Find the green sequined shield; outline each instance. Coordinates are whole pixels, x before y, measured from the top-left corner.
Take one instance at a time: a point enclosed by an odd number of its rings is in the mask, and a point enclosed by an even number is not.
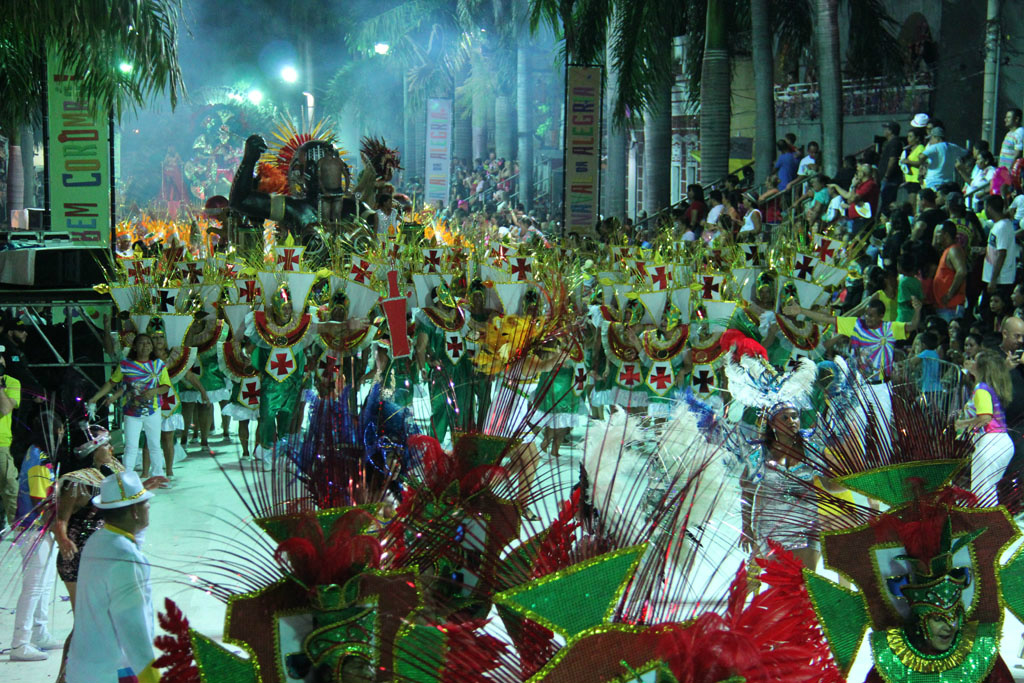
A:
[[[833,582],[805,569],[804,573],[805,581],[809,596],[827,639],[837,665],[845,673],[847,673],[855,658],[863,636],[869,625],[868,611],[862,594],[855,594]]]
[[[874,469],[859,473],[836,478],[835,481],[845,487],[881,501],[893,508],[910,502],[915,496],[915,490],[907,483],[909,479],[921,480],[924,493],[937,490],[948,483],[960,468],[966,463],[962,460],[935,460],[929,461],[904,463]]]
[[[636,546],[612,552],[496,595],[493,602],[503,605],[551,629],[570,637],[586,629],[606,622],[645,550],[646,546]]]
[[[191,641],[195,660],[200,673],[200,679],[202,683],[220,683],[224,681],[230,681],[234,683],[258,683],[260,679],[257,673],[257,668],[254,660],[239,657],[195,630],[190,630]]]

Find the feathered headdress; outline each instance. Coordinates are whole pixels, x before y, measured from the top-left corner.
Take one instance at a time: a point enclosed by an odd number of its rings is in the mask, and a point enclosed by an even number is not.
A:
[[[800,407],[805,405],[817,376],[817,367],[814,361],[808,358],[801,359],[796,369],[790,372],[780,374],[763,359],[749,355],[741,357],[737,362],[734,356],[725,368],[729,384],[729,389],[735,401],[744,406],[756,409],[770,417],[784,407]]]
[[[364,201],[372,201],[375,197],[377,187],[391,181],[395,171],[401,170],[399,153],[395,150],[387,147],[384,140],[367,136],[362,138],[360,152],[364,167],[360,174],[355,192],[361,196]]]

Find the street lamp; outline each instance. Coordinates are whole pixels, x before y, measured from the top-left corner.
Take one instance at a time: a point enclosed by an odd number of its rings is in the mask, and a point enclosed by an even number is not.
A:
[[[124,74],[130,74],[133,70],[133,65],[128,62],[121,62],[119,65],[119,70]]]
[[[249,101],[254,105],[258,105],[264,100],[264,95],[261,90],[257,89],[253,89],[249,91],[247,96]]]
[[[285,66],[280,70],[280,75],[283,80],[288,83],[295,83],[298,79],[298,73],[296,69],[292,66]]]
[[[381,42],[374,45],[374,52],[379,55],[384,55],[388,54],[390,48],[389,44]]]

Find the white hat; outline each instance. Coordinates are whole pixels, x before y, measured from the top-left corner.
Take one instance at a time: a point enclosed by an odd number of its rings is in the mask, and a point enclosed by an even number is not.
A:
[[[924,113],[916,113],[912,119],[911,123],[911,127],[916,128],[923,128],[927,126],[929,122],[930,118],[928,114]]]
[[[99,509],[114,509],[134,505],[150,499],[154,494],[144,488],[138,475],[134,472],[122,472],[107,476],[100,484],[100,494],[92,498],[92,504]]]

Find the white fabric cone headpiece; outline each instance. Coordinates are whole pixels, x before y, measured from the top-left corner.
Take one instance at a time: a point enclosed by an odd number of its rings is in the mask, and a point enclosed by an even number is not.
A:
[[[161,316],[163,323],[165,336],[168,348],[172,348],[181,346],[194,319],[192,315],[172,314],[166,314]]]
[[[304,310],[306,306],[306,302],[316,277],[315,273],[297,272],[287,272],[286,274],[291,296],[291,302],[294,313],[301,314]]]

